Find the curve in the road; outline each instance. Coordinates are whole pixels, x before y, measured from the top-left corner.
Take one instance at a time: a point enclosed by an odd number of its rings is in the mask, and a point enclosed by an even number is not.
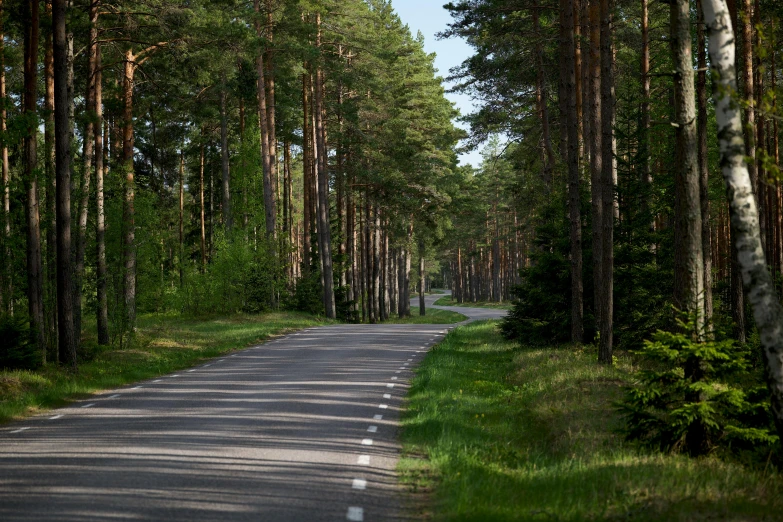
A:
[[[455,325],[379,325],[336,325],[309,329],[208,362],[201,366],[101,394],[60,409],[3,427],[0,436],[0,520],[103,520],[112,518],[142,520],[246,520],[261,521],[404,520],[404,496],[396,483],[395,468],[399,452],[397,434],[399,413],[415,363]],[[499,317],[504,311],[444,306],[474,320]],[[441,296],[427,296],[428,307]]]

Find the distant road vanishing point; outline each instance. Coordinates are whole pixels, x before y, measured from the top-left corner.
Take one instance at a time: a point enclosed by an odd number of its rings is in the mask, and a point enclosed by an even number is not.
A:
[[[397,434],[399,414],[413,369],[426,352],[456,325],[334,325],[307,329],[174,374],[109,391],[58,410],[0,427],[0,521],[120,520],[253,521],[399,521],[405,518],[404,493],[396,484],[395,469],[399,453]],[[501,317],[506,311],[445,306],[474,320]],[[427,296],[428,307],[441,296]]]

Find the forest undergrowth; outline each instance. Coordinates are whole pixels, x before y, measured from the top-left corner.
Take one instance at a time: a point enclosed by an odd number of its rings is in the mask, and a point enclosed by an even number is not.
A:
[[[404,455],[398,467],[404,484],[421,500],[414,507],[421,518],[439,520],[779,520],[783,507],[783,477],[770,467],[753,469],[712,457],[693,458],[645,450],[625,442],[620,432],[623,422],[616,405],[636,368],[635,358],[620,351],[613,366],[596,365],[593,347],[530,347],[502,339],[496,321],[476,323],[454,330],[426,356],[413,381],[403,419],[402,439]]]

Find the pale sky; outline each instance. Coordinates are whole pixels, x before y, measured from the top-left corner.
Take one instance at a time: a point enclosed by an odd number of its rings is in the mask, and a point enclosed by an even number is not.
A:
[[[459,64],[472,54],[472,48],[461,39],[453,38],[442,40],[436,39],[435,35],[444,30],[452,19],[447,11],[442,7],[448,0],[392,0],[392,5],[404,24],[408,25],[414,38],[419,30],[424,37],[425,50],[429,53],[436,53],[435,65],[441,76],[445,77],[449,75],[449,69]],[[454,102],[463,115],[474,112],[474,105],[469,96],[447,93],[447,97]],[[468,163],[478,167],[481,161],[479,150],[460,156],[460,163]],[[464,128],[464,124],[458,124]]]

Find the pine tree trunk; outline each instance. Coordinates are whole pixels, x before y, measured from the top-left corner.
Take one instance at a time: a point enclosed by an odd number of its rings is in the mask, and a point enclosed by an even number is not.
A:
[[[767,380],[771,394],[772,415],[779,435],[783,439],[783,331],[783,310],[778,299],[762,250],[757,211],[748,166],[744,159],[743,127],[739,112],[729,93],[736,91],[735,47],[730,15],[724,0],[702,0],[704,17],[710,37],[710,50],[711,66],[716,75],[715,99],[722,172],[726,183],[732,221],[735,234],[732,239],[738,252],[737,256],[742,273],[743,283],[748,296],[759,333]]]
[[[205,180],[204,178],[205,164],[204,130],[202,126],[201,133],[199,169],[199,191],[200,213],[200,240],[201,262],[201,266],[202,274],[206,269],[207,258],[206,241],[206,230],[205,207]]]
[[[327,164],[326,141],[324,118],[324,81],[323,70],[320,66],[316,68],[315,83],[315,108],[314,113],[315,117],[316,143],[318,154],[318,196],[319,200],[318,211],[318,229],[319,253],[321,261],[323,288],[323,299],[326,317],[332,319],[336,318],[331,243],[331,235],[329,213],[329,184]],[[320,14],[316,14],[316,23],[318,28],[317,39],[317,47],[321,48]]]
[[[602,143],[601,70],[601,29],[600,0],[590,0],[590,96],[589,114],[590,118],[590,136],[591,142],[588,148],[592,151],[590,158],[591,199],[592,243],[594,291],[594,312],[596,323],[600,328],[601,322],[601,315],[604,305],[602,297],[605,284],[603,280],[603,258],[602,254],[603,240],[603,199],[602,166],[603,154]]]
[[[53,0],[53,40],[55,103],[55,143],[57,190],[57,277],[58,341],[60,362],[76,368],[79,339],[74,323],[74,290],[71,244],[71,122],[69,115],[70,106],[68,88],[68,45],[66,33],[66,0]]]
[[[697,10],[698,16],[697,27],[698,71],[697,84],[698,122],[698,164],[702,230],[701,235],[703,258],[704,314],[705,325],[710,325],[712,321],[713,311],[712,280],[712,259],[709,192],[709,173],[707,135],[706,51],[706,44],[701,5],[702,0],[697,0]]]
[[[4,260],[0,275],[0,312],[5,311],[13,315],[13,282],[11,264],[11,254],[10,243],[11,237],[10,214],[10,186],[8,148],[3,142],[0,146],[1,175],[0,180],[2,184],[3,200],[2,206],[3,210]],[[7,100],[6,93],[5,58],[4,34],[3,19],[4,13],[2,0],[0,0],[0,133],[5,133],[7,129],[7,110],[5,104]]]
[[[579,170],[579,122],[577,118],[577,103],[575,55],[576,51],[574,33],[575,24],[573,0],[560,0],[561,17],[560,58],[563,63],[562,73],[566,76],[561,80],[564,85],[563,93],[566,98],[566,126],[568,134],[567,145],[568,181],[570,230],[571,295],[571,342],[580,344],[583,340],[583,315],[582,240],[580,207]]]
[[[220,94],[220,119],[221,141],[221,158],[222,180],[222,205],[223,221],[226,232],[229,233],[233,227],[233,218],[231,208],[230,175],[229,166],[228,132],[227,127],[227,111],[226,102],[227,94],[224,78]]]
[[[601,322],[599,326],[600,335],[599,346],[599,362],[612,365],[613,333],[613,231],[615,209],[614,200],[616,168],[614,127],[615,123],[615,93],[612,0],[600,0],[601,28],[600,60],[601,66],[601,120],[602,136],[601,140],[602,158],[602,238],[601,257],[602,261],[601,278],[602,285],[599,305]]]
[[[257,86],[258,90],[259,122],[263,171],[264,202],[265,212],[266,236],[269,241],[275,239],[277,210],[275,204],[274,183],[271,160],[271,147],[269,127],[269,120],[267,102],[268,98],[265,79],[266,69],[264,61],[264,54],[262,50],[256,58],[256,71],[258,75]],[[260,38],[264,36],[260,20],[258,18],[255,23],[256,34]],[[260,0],[254,0],[254,9],[256,14],[260,15]],[[276,242],[271,241],[271,246]]]
[[[95,108],[96,113],[95,128],[95,161],[96,183],[96,265],[97,273],[96,282],[97,304],[96,313],[98,340],[99,345],[108,345],[110,341],[108,321],[107,270],[105,235],[104,166],[104,137],[101,132],[104,127],[102,89],[101,50],[100,45],[96,44]],[[91,10],[91,19],[97,27],[97,15],[99,2],[95,1]],[[95,19],[93,18],[92,9],[95,9]]]
[[[538,6],[532,9],[533,28],[536,40],[535,50],[536,56],[536,101],[538,110],[538,114],[542,129],[543,165],[542,179],[548,191],[551,190],[553,172],[555,161],[554,152],[552,147],[547,98],[546,84],[544,78],[545,73],[543,59],[542,37],[540,33],[539,10]]]
[[[79,206],[76,253],[74,275],[74,303],[73,307],[74,319],[74,328],[76,336],[81,338],[82,308],[82,294],[85,265],[90,188],[94,157],[95,115],[95,84],[97,69],[97,47],[98,31],[95,22],[97,22],[97,11],[93,20],[92,5],[89,13],[91,21],[87,51],[88,59],[88,76],[85,97],[85,107],[88,117],[84,124],[83,137],[82,171],[81,198]]]
[[[183,147],[180,152],[179,178],[178,182],[179,187],[179,228],[179,257],[179,282],[181,288],[184,283],[184,267],[185,263],[184,254],[185,251],[184,246],[184,174],[185,167],[184,156],[184,142]]]
[[[650,40],[649,33],[648,0],[641,0],[641,34],[642,38],[641,61],[641,68],[640,72],[642,89],[641,94],[640,150],[641,166],[640,174],[643,188],[640,205],[640,213],[643,218],[649,220],[649,229],[654,229],[653,217],[650,213],[649,200],[651,196],[652,172],[650,158],[650,90],[651,86],[650,67]]]
[[[677,0],[671,4],[671,36],[673,59],[675,69],[674,84],[675,105],[674,110],[676,147],[675,162],[675,281],[674,303],[679,309],[696,315],[697,331],[703,333],[704,321],[704,269],[702,243],[702,226],[698,153],[698,145],[690,25],[689,0]]]
[[[39,2],[28,2],[25,11],[24,38],[24,112],[31,122],[24,135],[24,175],[27,192],[27,255],[28,309],[31,331],[40,350],[46,347],[44,329],[42,271],[39,203],[37,166],[37,117],[34,116],[37,104],[37,67],[39,32]]]
[[[43,228],[42,232],[45,237],[45,245],[42,249],[43,285],[43,314],[45,327],[46,343],[44,350],[44,362],[46,358],[46,352],[58,354],[57,308],[56,229],[57,225],[56,208],[55,144],[54,115],[54,76],[53,35],[50,27],[44,38],[44,108],[45,112],[44,127],[44,195],[43,202],[39,202]],[[51,21],[52,13],[52,1],[45,2],[46,15]],[[54,360],[59,360],[56,354]]]
[[[380,299],[381,295],[381,275],[380,242],[380,225],[379,210],[377,204],[372,206],[373,224],[371,228],[372,240],[372,288],[373,294],[372,298],[373,312],[372,316],[378,323],[381,319],[380,313],[381,307]]]
[[[125,56],[123,82],[123,115],[122,138],[122,166],[125,176],[123,217],[124,239],[124,260],[125,264],[124,285],[125,324],[123,330],[132,332],[135,324],[136,314],[136,255],[135,232],[135,180],[133,150],[134,146],[133,109],[134,76],[136,67],[135,57],[130,49]]]
[[[425,245],[423,239],[419,239],[418,245],[419,265],[419,315],[423,317],[426,315],[424,294],[425,290],[425,281],[426,277],[425,270]]]
[[[311,128],[311,117],[309,113],[310,103],[309,97],[310,89],[309,81],[310,77],[309,73],[304,73],[302,77],[303,88],[302,93],[303,121],[303,225],[304,232],[303,245],[303,272],[306,276],[310,272],[311,254],[310,250],[312,237],[311,192],[310,188],[311,184],[312,159],[311,154],[312,148],[311,139],[312,133]],[[307,64],[304,69],[308,69]]]

